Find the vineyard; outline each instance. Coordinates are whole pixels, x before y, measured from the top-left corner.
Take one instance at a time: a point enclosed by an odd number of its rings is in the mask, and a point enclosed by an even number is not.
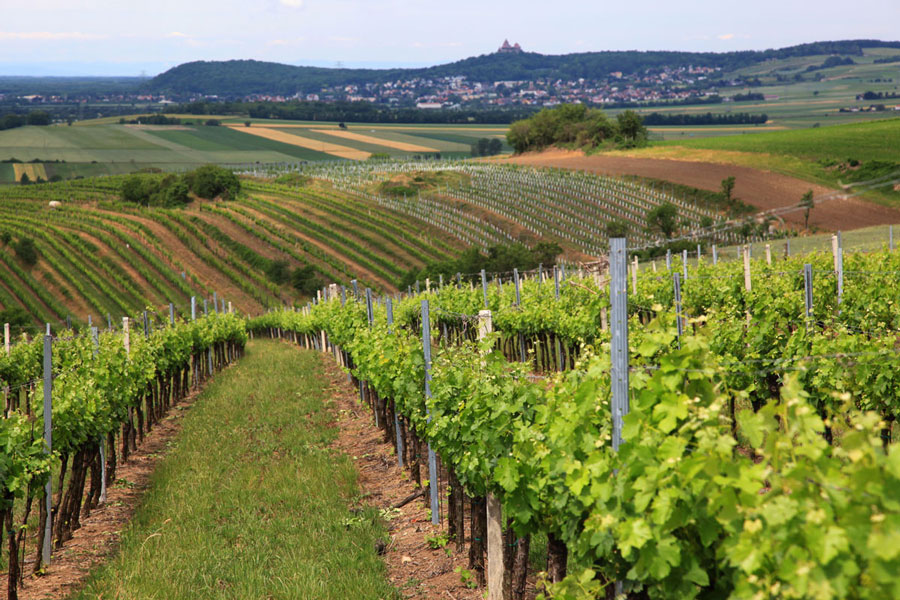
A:
[[[107,324],[150,306],[168,316],[168,303],[173,303],[181,316],[187,314],[189,297],[226,298],[242,311],[258,311],[266,306],[290,301],[297,291],[266,276],[274,263],[311,267],[320,280],[358,280],[379,289],[396,289],[396,280],[409,268],[457,254],[463,243],[423,223],[326,188],[299,189],[262,182],[245,182],[246,197],[232,203],[200,204],[189,210],[142,208],[118,200],[119,178],[105,178],[27,187],[8,187],[0,190],[0,232],[12,242],[0,248],[0,307],[21,307],[33,322],[85,324],[89,317]],[[34,239],[40,258],[33,267],[22,262],[13,249],[16,239]],[[61,204],[54,209],[47,205],[54,200]]]
[[[245,167],[242,197],[230,202],[195,202],[187,209],[141,207],[121,201],[119,194],[124,175],[0,189],[0,273],[0,308],[21,308],[32,323],[86,324],[89,318],[108,323],[149,307],[166,315],[169,302],[184,316],[189,298],[226,298],[244,312],[256,312],[268,306],[295,302],[299,293],[287,280],[291,269],[307,268],[318,282],[354,280],[385,293],[396,290],[402,277],[411,269],[457,256],[465,247],[485,247],[520,240],[530,244],[543,240],[558,242],[568,260],[589,260],[603,253],[607,225],[614,220],[634,231],[636,242],[648,244],[653,240],[645,230],[647,212],[667,202],[677,207],[681,233],[722,220],[713,209],[630,180],[551,170],[540,170],[456,161],[371,162],[366,163],[284,164],[254,171]],[[14,244],[27,237],[38,248],[35,264],[21,261]],[[727,242],[745,239],[722,227],[708,242]],[[409,182],[400,194],[383,189],[393,177]]]
[[[504,586],[514,599],[524,596],[530,542],[546,539],[546,583],[553,598],[694,598],[698,597],[883,598],[900,596],[895,574],[900,570],[900,509],[894,499],[900,488],[895,422],[898,411],[897,346],[900,318],[894,294],[900,267],[899,256],[889,251],[844,256],[843,251],[770,261],[761,258],[714,264],[709,259],[685,265],[675,256],[668,270],[626,269],[626,251],[615,246],[609,277],[559,270],[470,278],[399,299],[331,287],[328,300],[299,312],[278,310],[249,321],[250,330],[325,350],[349,369],[384,436],[414,480],[427,484],[432,517],[468,553],[470,568],[487,587]]]
[[[124,463],[168,410],[218,371],[241,356],[247,337],[244,320],[236,315],[219,313],[207,317],[171,323],[152,331],[144,320],[144,331],[132,330],[128,318],[123,319],[121,331],[92,329],[81,334],[68,330],[47,334],[32,341],[23,340],[10,346],[8,336],[6,352],[0,355],[0,375],[5,403],[0,428],[4,449],[0,471],[3,475],[0,492],[4,538],[9,541],[2,559],[6,576],[7,598],[17,598],[16,591],[24,579],[27,555],[33,555],[32,571],[37,574],[50,561],[53,548],[61,548],[93,510],[106,501],[106,490],[116,479],[117,465]]]
[[[670,191],[642,182],[620,177],[610,177],[561,169],[542,169],[453,160],[419,161],[314,163],[303,165],[284,165],[245,169],[245,173],[258,176],[270,176],[275,173],[300,173],[333,183],[336,188],[405,214],[419,218],[473,245],[487,246],[515,237],[510,233],[555,241],[571,252],[586,256],[599,256],[605,252],[606,228],[611,222],[621,223],[634,241],[649,244],[659,237],[646,231],[648,212],[665,203],[675,205],[679,215],[679,234],[725,221],[715,208],[696,198],[677,197]],[[398,178],[413,182],[400,194],[384,194],[377,185]],[[744,241],[744,237],[730,230],[708,237],[708,241],[727,244]],[[415,185],[435,175],[457,175],[437,185]]]

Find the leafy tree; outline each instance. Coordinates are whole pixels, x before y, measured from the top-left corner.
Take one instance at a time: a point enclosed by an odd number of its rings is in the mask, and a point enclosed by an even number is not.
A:
[[[209,199],[220,198],[227,200],[236,198],[241,189],[241,184],[239,179],[232,171],[216,165],[205,165],[185,174],[184,178],[191,192],[202,198]]]
[[[161,202],[160,205],[167,207],[177,207],[190,203],[189,188],[184,178],[176,178],[164,188],[163,194],[160,198]]]
[[[737,200],[733,195],[736,180],[734,176],[729,176],[721,181],[721,193],[723,197],[725,205],[729,210],[732,209]]]
[[[598,147],[613,139],[618,139],[621,145],[633,146],[642,144],[646,139],[646,130],[639,115],[633,111],[627,111],[617,117],[616,121],[610,121],[601,110],[588,108],[582,104],[566,104],[555,108],[542,110],[528,119],[520,120],[513,123],[507,133],[507,140],[517,153],[533,150],[539,150],[554,145],[573,145],[577,147]]]
[[[813,191],[810,189],[803,195],[800,202],[800,206],[804,208],[804,228],[808,230],[809,226],[808,224],[810,212],[815,205],[813,195]]]
[[[247,120],[248,121],[244,121],[245,128],[246,127],[251,127],[251,121]]]
[[[496,138],[481,138],[471,145],[471,155],[475,157],[484,156],[491,156],[499,154],[502,152],[502,142]]]
[[[31,182],[31,180],[27,173],[23,173],[20,179],[19,178],[19,183],[22,185],[29,185]]]
[[[662,233],[666,238],[670,238],[676,230],[677,226],[678,211],[675,205],[668,202],[664,202],[647,212],[647,227],[648,231],[656,233]]]
[[[642,117],[632,110],[627,110],[617,116],[618,127],[621,134],[629,144],[637,145],[647,140],[647,130],[643,123]]]
[[[18,258],[27,266],[33,266],[37,263],[38,257],[38,250],[32,238],[26,237],[22,237],[13,244],[13,248]]]
[[[184,177],[172,174],[164,175],[156,173],[144,172],[132,174],[126,177],[120,190],[120,195],[124,201],[147,206],[175,207],[182,206],[190,202],[189,187]]]

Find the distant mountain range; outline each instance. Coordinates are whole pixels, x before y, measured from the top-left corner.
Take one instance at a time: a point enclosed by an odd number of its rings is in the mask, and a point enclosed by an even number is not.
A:
[[[649,68],[699,66],[721,68],[723,72],[729,72],[767,60],[819,55],[861,56],[866,48],[885,47],[900,48],[899,41],[859,40],[808,43],[779,49],[717,53],[662,51],[608,51],[553,55],[524,52],[487,54],[433,67],[398,69],[357,69],[296,66],[251,60],[213,61],[196,61],[177,66],[144,83],[142,87],[145,91],[178,95],[195,94],[241,97],[253,94],[292,95],[296,93],[316,93],[327,87],[381,83],[419,78],[430,79],[462,75],[470,81],[532,81],[537,79],[590,80],[605,78],[610,72],[635,73]]]

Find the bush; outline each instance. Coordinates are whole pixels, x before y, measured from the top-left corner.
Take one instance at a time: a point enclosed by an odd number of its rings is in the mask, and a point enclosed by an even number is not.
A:
[[[208,119],[203,123],[207,126],[220,126],[221,124],[220,120],[214,119]]]
[[[33,239],[27,237],[23,237],[13,244],[13,248],[19,260],[27,266],[34,266],[38,260],[38,251]]]
[[[163,175],[152,173],[135,173],[125,178],[121,190],[121,196],[124,201],[147,206],[176,207],[190,203],[189,188],[183,177],[179,177],[171,174]]]
[[[294,288],[304,295],[312,297],[324,284],[322,280],[318,277],[314,268],[310,265],[305,265],[307,266],[295,268],[291,274],[291,283]]]
[[[31,320],[27,312],[21,307],[16,306],[0,310],[0,323],[8,323],[13,327],[20,327],[29,325]]]
[[[639,115],[630,110],[618,115],[615,121],[610,121],[601,110],[588,108],[580,104],[569,104],[550,109],[544,109],[529,118],[513,122],[507,133],[507,142],[518,153],[534,150],[539,150],[555,145],[574,145],[580,147],[595,148],[614,142],[621,146],[636,146],[646,143],[647,132]]]
[[[269,280],[276,284],[281,285],[288,282],[291,277],[292,273],[290,272],[288,262],[284,260],[273,260],[266,266],[265,271]]]

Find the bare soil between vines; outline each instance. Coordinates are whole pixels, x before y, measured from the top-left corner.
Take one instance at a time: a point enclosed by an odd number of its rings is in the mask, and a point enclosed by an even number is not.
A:
[[[390,536],[383,557],[388,568],[390,581],[398,590],[403,598],[420,598],[450,600],[481,600],[484,589],[468,589],[462,582],[460,575],[454,569],[468,567],[468,552],[456,553],[455,542],[451,541],[445,547],[450,550],[430,548],[426,539],[446,532],[446,526],[433,526],[422,497],[395,511],[387,525]],[[375,427],[371,411],[359,402],[356,390],[348,382],[346,376],[328,355],[321,355],[332,386],[332,396],[339,410],[337,424],[340,434],[334,445],[352,458],[359,473],[359,485],[364,497],[363,502],[382,510],[390,508],[416,491],[415,484],[399,466],[391,445],[385,442],[383,432]]]

